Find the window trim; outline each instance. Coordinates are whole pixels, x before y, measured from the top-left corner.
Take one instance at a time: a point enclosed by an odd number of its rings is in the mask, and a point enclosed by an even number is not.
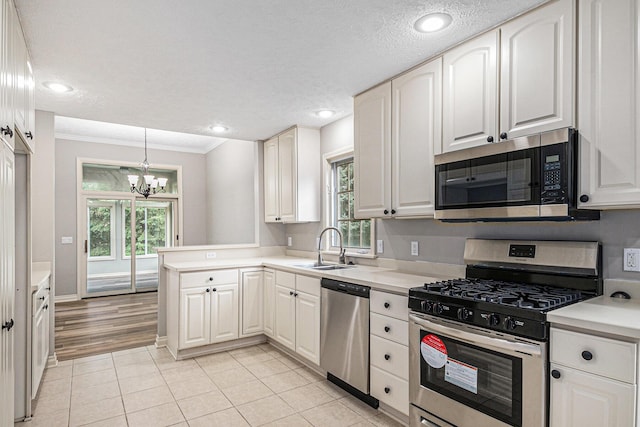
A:
[[[121,210],[122,224],[121,237],[122,248],[121,246],[123,260],[127,260],[131,259],[131,255],[126,255],[126,223],[125,206]],[[164,208],[165,212],[165,223],[168,224],[170,219],[168,206],[163,206],[160,200],[156,206],[148,201],[146,206],[140,206],[140,208],[145,210],[145,217],[147,214],[147,208]],[[147,230],[145,226],[145,233],[144,237],[145,245],[145,255],[140,255],[136,254],[136,259],[150,259],[159,257],[157,253],[149,253],[147,237]],[[172,236],[169,232],[169,227],[165,227],[165,241],[169,242]],[[137,205],[134,209],[138,209]],[[138,239],[136,235],[136,242]],[[130,205],[129,209],[131,209]]]
[[[325,227],[332,226],[333,210],[333,195],[332,193],[334,177],[333,170],[333,163],[348,159],[355,156],[353,147],[346,147],[327,153],[323,154],[323,209],[323,223]],[[370,249],[362,249],[346,248],[345,255],[351,257],[372,258],[376,258],[375,247],[375,219],[371,218]],[[339,247],[331,245],[332,238],[323,239],[322,254],[339,255]]]
[[[93,207],[101,208],[99,207],[110,208],[110,256],[91,256],[91,241],[90,222],[87,221],[87,262],[104,261],[111,261],[116,260],[116,221],[115,219],[116,215],[115,202],[108,203],[102,202],[101,203],[97,203],[91,206],[87,206],[87,210],[86,214],[88,220],[90,217],[90,209]]]

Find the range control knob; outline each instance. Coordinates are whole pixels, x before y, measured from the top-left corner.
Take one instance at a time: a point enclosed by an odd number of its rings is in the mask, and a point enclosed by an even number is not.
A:
[[[421,303],[421,307],[424,312],[432,312],[433,308],[433,302],[431,301],[422,301]]]
[[[504,322],[505,326],[507,330],[514,330],[516,327],[516,322],[513,318],[509,317],[507,317]]]
[[[443,312],[443,308],[441,303],[435,303],[433,307],[433,312],[437,314],[441,314]]]
[[[457,318],[460,320],[468,320],[470,314],[468,309],[464,307],[457,309]]]
[[[489,324],[491,326],[498,326],[500,323],[500,316],[497,314],[490,314],[488,318]]]

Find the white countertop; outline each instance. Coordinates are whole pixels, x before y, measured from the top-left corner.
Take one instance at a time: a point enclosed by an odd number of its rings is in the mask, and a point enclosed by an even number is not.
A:
[[[600,296],[591,299],[552,311],[547,314],[547,320],[558,326],[568,326],[606,334],[612,334],[632,338],[640,338],[640,299],[623,299]]]
[[[425,283],[429,283],[449,278],[435,273],[427,276],[405,273],[400,271],[377,267],[358,265],[348,268],[337,270],[316,270],[308,267],[313,264],[314,260],[307,258],[285,257],[263,257],[259,258],[253,258],[184,262],[171,262],[163,264],[166,268],[179,272],[184,272],[215,269],[234,268],[269,267],[309,276],[322,277],[368,286],[375,290],[390,292],[407,295],[410,288],[421,286]]]
[[[31,292],[36,292],[39,288],[47,283],[49,278],[51,274],[51,264],[47,262],[40,262],[36,263],[33,263],[32,267],[31,278]]]

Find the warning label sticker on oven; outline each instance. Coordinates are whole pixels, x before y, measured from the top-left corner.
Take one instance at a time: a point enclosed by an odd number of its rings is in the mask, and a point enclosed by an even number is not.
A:
[[[448,357],[445,369],[445,381],[455,385],[475,394],[477,394],[477,390],[478,368],[472,366]]]
[[[437,369],[444,367],[447,360],[447,351],[446,347],[441,339],[435,335],[430,334],[423,337],[421,343],[421,353],[423,358],[427,363],[430,366]]]

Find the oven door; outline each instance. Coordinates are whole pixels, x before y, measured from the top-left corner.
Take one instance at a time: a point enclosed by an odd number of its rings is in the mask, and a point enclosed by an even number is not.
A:
[[[455,426],[492,427],[496,426],[541,427],[546,424],[546,344],[541,343],[436,318],[412,312],[410,316],[410,399],[412,404]]]

